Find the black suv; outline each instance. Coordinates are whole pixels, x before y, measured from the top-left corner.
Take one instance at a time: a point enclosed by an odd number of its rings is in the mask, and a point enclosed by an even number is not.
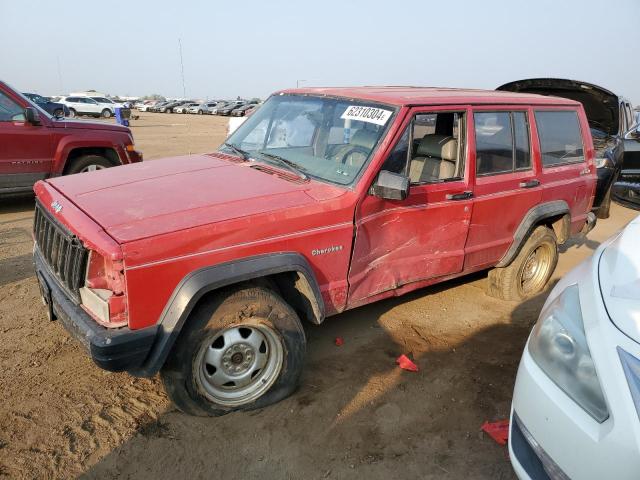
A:
[[[611,187],[618,179],[623,164],[624,152],[624,138],[634,122],[632,106],[628,100],[611,92],[602,87],[584,82],[573,80],[549,78],[535,78],[511,82],[498,87],[497,90],[538,94],[562,97],[581,102],[584,107],[591,129],[595,151],[598,180],[593,208],[598,218],[608,218],[609,214],[611,198]]]

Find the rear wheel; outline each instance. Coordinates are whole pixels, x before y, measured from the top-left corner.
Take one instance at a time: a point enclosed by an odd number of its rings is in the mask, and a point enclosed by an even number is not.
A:
[[[531,234],[514,260],[507,267],[495,268],[489,272],[488,294],[497,298],[519,301],[535,295],[543,290],[556,267],[558,259],[558,253],[556,236],[552,229],[544,226],[538,226]]]
[[[53,116],[56,117],[60,118],[64,116],[64,111],[61,109],[57,109],[53,111]]]
[[[306,339],[298,317],[291,307],[272,291],[261,287],[221,292],[217,296],[204,300],[189,317],[161,372],[161,379],[170,398],[181,411],[194,415],[219,416],[237,410],[250,410],[267,406],[285,398],[295,390],[302,372],[306,348]]]
[[[101,112],[101,116],[104,118],[110,118],[112,115],[111,111],[109,109],[105,109]]]
[[[202,115],[203,114],[203,110],[199,109],[197,113],[199,114],[197,115]]]
[[[65,174],[73,174],[104,169],[115,166],[107,158],[97,155],[85,155],[74,160]]]

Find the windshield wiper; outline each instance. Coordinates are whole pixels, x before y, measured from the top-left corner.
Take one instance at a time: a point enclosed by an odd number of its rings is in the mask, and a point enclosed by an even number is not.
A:
[[[230,143],[225,142],[223,145],[227,147],[239,155],[245,160],[250,160],[250,158],[249,153],[241,149],[235,145]]]
[[[275,160],[289,170],[295,173],[303,179],[306,180],[308,179],[308,175],[305,174],[302,167],[301,168],[298,164],[280,156],[262,151],[257,151],[262,155],[268,158]]]

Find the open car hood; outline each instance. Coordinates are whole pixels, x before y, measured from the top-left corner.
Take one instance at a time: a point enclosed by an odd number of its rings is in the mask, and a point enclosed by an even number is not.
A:
[[[603,131],[609,135],[617,135],[619,128],[619,101],[617,95],[599,86],[575,80],[548,78],[534,78],[514,81],[500,86],[496,90],[524,93],[528,93],[567,98],[582,103],[591,127]]]
[[[637,240],[640,235],[640,216],[628,225],[612,243],[606,247],[600,259],[599,266],[599,277],[602,296],[608,313],[613,323],[624,333],[640,344],[640,251],[637,247]]]

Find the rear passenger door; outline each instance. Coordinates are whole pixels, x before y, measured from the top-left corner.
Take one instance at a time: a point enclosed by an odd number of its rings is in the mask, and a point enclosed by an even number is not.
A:
[[[590,141],[586,143],[584,133],[590,130],[585,116],[579,116],[577,110],[564,108],[536,108],[534,113],[539,142],[542,170],[540,178],[543,185],[543,202],[561,200],[568,204],[571,214],[571,234],[579,233],[591,208],[596,179],[594,174],[595,168],[593,164],[593,148]]]
[[[517,229],[527,212],[542,200],[540,173],[532,152],[531,113],[527,107],[474,107],[472,134],[470,140],[474,162],[474,204],[465,257],[465,269],[478,269],[495,265],[503,256],[511,244]]]

